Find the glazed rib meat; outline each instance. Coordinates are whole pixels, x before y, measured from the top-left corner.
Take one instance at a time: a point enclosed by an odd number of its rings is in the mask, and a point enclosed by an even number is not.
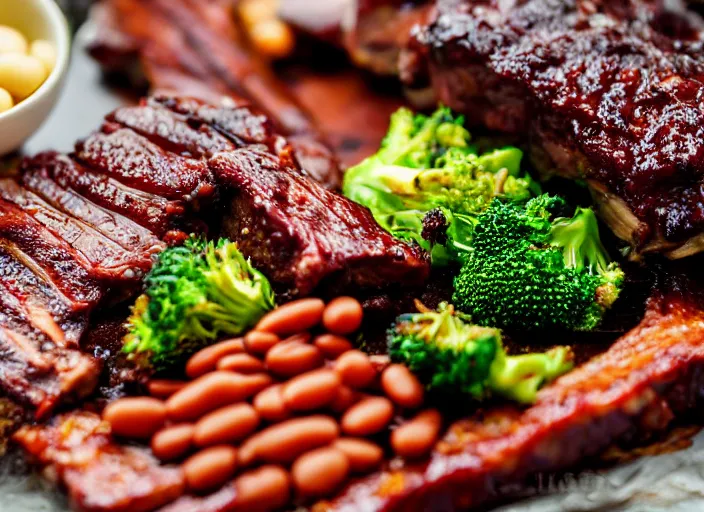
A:
[[[631,243],[639,252],[660,251],[675,259],[704,249],[704,213],[702,197],[704,169],[704,111],[702,107],[704,67],[702,47],[702,20],[679,1],[620,0],[616,1],[568,0],[523,0],[512,2],[493,0],[439,1],[429,23],[415,30],[411,49],[404,57],[403,76],[408,83],[431,81],[438,100],[467,115],[467,121],[493,129],[530,137],[534,161],[541,170],[588,181],[603,216],[618,236]]]
[[[366,208],[324,189],[296,172],[292,161],[286,162],[285,157],[252,150],[217,154],[210,162],[211,168],[223,185],[234,192],[231,213],[225,219],[224,233],[238,242],[241,250],[278,285],[279,289],[291,296],[307,295],[322,285],[328,293],[338,293],[346,289],[378,288],[382,282],[399,284],[424,282],[429,272],[428,256],[419,247],[402,244],[379,226]]]
[[[624,336],[606,351],[540,391],[536,403],[524,411],[509,409],[490,410],[482,416],[459,421],[449,426],[444,438],[439,441],[427,463],[395,465],[350,485],[332,504],[321,506],[325,511],[391,511],[464,510],[507,497],[510,490],[538,471],[548,472],[567,469],[586,458],[596,455],[616,441],[637,438],[665,429],[673,417],[701,407],[702,369],[704,365],[704,295],[701,281],[694,283],[684,276],[697,266],[692,266],[677,277],[661,283],[649,302],[647,314],[640,325]]]
[[[87,511],[138,512],[148,512],[179,497],[183,493],[185,485],[182,471],[176,467],[163,467],[149,455],[135,448],[125,447],[114,442],[110,433],[110,426],[102,421],[97,414],[86,412],[73,412],[56,417],[48,425],[23,427],[13,437],[34,461],[50,471],[62,486],[66,488],[71,502],[77,509]]]
[[[430,267],[421,249],[396,241],[375,223],[369,211],[326,189],[307,177],[287,140],[277,133],[269,119],[245,105],[228,108],[213,106],[195,99],[160,96],[145,100],[140,106],[122,108],[108,115],[100,130],[78,143],[72,155],[46,153],[22,161],[18,176],[0,180],[0,388],[13,398],[45,415],[60,401],[84,396],[92,391],[101,367],[94,358],[81,352],[81,338],[96,307],[124,302],[140,290],[142,278],[150,269],[157,254],[169,243],[181,243],[189,233],[207,233],[217,237],[223,208],[232,203],[234,212],[255,212],[255,217],[225,220],[224,224],[242,228],[227,232],[260,269],[264,269],[276,287],[294,296],[321,290],[397,287],[406,281],[423,282]],[[285,258],[271,259],[270,242],[285,253]],[[246,235],[246,226],[254,233],[270,235],[270,240]]]
[[[259,109],[273,122],[277,131],[288,138],[298,160],[311,176],[329,188],[337,188],[341,182],[341,174],[338,163],[315,124],[304,110],[288,93],[261,58],[250,51],[238,30],[231,10],[233,3],[216,0],[103,0],[94,9],[92,18],[100,28],[88,51],[109,71],[133,75],[136,64],[141,67],[152,90],[198,97],[214,104],[220,104],[224,97],[237,105],[252,104]]]

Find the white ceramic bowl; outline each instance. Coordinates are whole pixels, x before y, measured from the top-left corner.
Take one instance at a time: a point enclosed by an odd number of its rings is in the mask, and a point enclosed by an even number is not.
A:
[[[68,68],[70,52],[70,33],[66,19],[54,0],[0,0],[0,24],[8,25],[17,29],[30,40],[43,39],[52,43],[57,51],[57,62],[52,72],[42,85],[29,97],[9,110],[0,114],[0,156],[16,150],[38,129],[48,116],[57,101]]]

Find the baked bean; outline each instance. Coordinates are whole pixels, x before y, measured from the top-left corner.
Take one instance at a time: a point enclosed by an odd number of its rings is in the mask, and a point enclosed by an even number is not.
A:
[[[335,359],[347,351],[353,350],[353,346],[346,338],[333,334],[324,334],[316,337],[313,343],[319,348],[326,358],[331,359]]]
[[[294,334],[282,340],[282,344],[290,343],[293,342],[297,342],[305,344],[309,343],[312,337],[310,333],[306,331],[307,332],[302,332]]]
[[[274,385],[265,389],[255,396],[253,403],[255,409],[263,420],[274,422],[279,422],[285,420],[290,416],[290,412],[286,407],[282,393],[283,389],[283,385]]]
[[[57,58],[55,47],[48,41],[44,40],[37,40],[32,42],[29,49],[29,54],[42,62],[46,71],[47,76],[50,74],[55,66]]]
[[[149,380],[148,387],[149,394],[157,398],[166,399],[182,389],[187,385],[187,382],[178,380],[160,379]]]
[[[253,432],[259,424],[259,415],[253,407],[246,403],[240,403],[221,408],[202,417],[195,425],[194,441],[197,446],[208,446],[233,443],[242,439]]]
[[[165,461],[177,459],[183,456],[191,449],[193,442],[194,426],[190,424],[183,424],[181,425],[176,425],[164,428],[158,432],[152,437],[151,444],[152,451],[157,458]]]
[[[176,421],[189,421],[199,417],[208,412],[223,406],[240,402],[254,395],[271,384],[273,379],[267,374],[240,375],[236,373],[217,371],[205,375],[192,382],[169,398],[166,403],[166,407],[169,417]]]
[[[265,354],[275,345],[280,342],[280,338],[276,335],[272,333],[255,331],[251,331],[244,337],[244,345],[247,351],[254,354],[261,355]]]
[[[291,380],[284,386],[282,396],[287,407],[292,410],[299,411],[311,410],[321,408],[333,402],[337,396],[341,382],[339,375],[331,370],[323,369],[310,372],[297,376]]]
[[[198,453],[193,455],[183,463],[183,469],[187,485],[191,489],[197,491],[204,491],[214,489],[220,486],[233,476],[237,467],[237,451],[234,447],[228,446],[218,446],[205,449]]]
[[[323,358],[319,349],[313,345],[297,342],[299,341],[293,341],[289,342],[283,342],[276,345],[267,353],[265,361],[268,369],[273,372],[282,376],[291,377],[320,367],[323,363]]]
[[[381,378],[382,387],[386,395],[397,404],[406,408],[417,408],[423,403],[424,397],[424,388],[418,379],[406,366],[399,364],[392,364],[383,371]]]
[[[237,492],[236,501],[236,509],[250,512],[267,512],[282,508],[289,501],[291,484],[289,475],[282,467],[271,465],[267,465],[245,473],[236,478],[233,485]]]
[[[293,461],[301,454],[318,447],[330,444],[339,434],[339,428],[336,422],[330,417],[319,415],[313,415],[306,417],[292,419],[269,427],[255,434],[242,444],[240,450],[240,464],[246,466],[258,461],[287,463]]]
[[[384,453],[381,447],[376,444],[365,439],[351,438],[340,438],[333,443],[332,446],[344,453],[349,461],[351,471],[358,473],[367,473],[377,468],[383,462]]]
[[[21,32],[14,28],[4,25],[0,25],[0,54],[7,53],[13,53],[26,54],[28,50],[28,45],[27,40]]]
[[[330,405],[331,410],[339,414],[344,412],[357,402],[359,398],[359,394],[347,386],[343,385],[338,388],[338,393],[336,397]]]
[[[225,356],[218,361],[217,366],[217,370],[231,371],[246,374],[258,373],[265,371],[264,363],[255,357],[245,353],[241,353],[239,354],[232,354]]]
[[[350,469],[350,464],[346,456],[342,451],[332,447],[324,447],[306,453],[298,458],[292,466],[291,473],[294,484],[299,493],[307,497],[321,497],[330,494],[338,488],[348,476]]]
[[[369,357],[359,350],[352,350],[341,355],[337,360],[335,364],[335,370],[341,376],[342,382],[346,385],[357,389],[366,387],[372,384],[377,376],[377,371],[371,363]]]
[[[409,458],[421,457],[429,453],[437,441],[442,424],[442,418],[439,412],[434,409],[429,409],[418,414],[413,419],[397,428],[392,432],[391,439],[391,445],[395,453],[401,456]]]
[[[302,331],[306,331],[320,323],[325,306],[323,300],[312,298],[307,298],[294,301],[277,308],[267,314],[260,320],[255,329],[258,331],[269,332],[280,335],[291,334]]]
[[[243,340],[239,338],[224,341],[202,349],[191,357],[186,364],[185,372],[191,378],[196,378],[208,372],[215,370],[218,360],[229,354],[241,353],[245,351]]]
[[[338,297],[330,302],[325,309],[323,315],[323,325],[331,333],[344,335],[352,333],[356,331],[360,328],[363,317],[363,312],[361,304],[355,299],[351,297]]]
[[[9,92],[17,102],[22,101],[36,91],[44,81],[47,75],[43,62],[33,56],[17,53],[0,54],[0,86]]]
[[[386,427],[392,419],[394,411],[392,403],[388,399],[381,397],[369,397],[363,399],[359,402],[351,407],[343,416],[341,420],[342,430],[349,435],[365,437],[377,433]]]
[[[103,419],[111,424],[112,432],[119,436],[142,439],[151,437],[157,431],[162,428],[166,420],[167,412],[164,402],[151,397],[129,397],[117,400],[109,404],[103,411]]]

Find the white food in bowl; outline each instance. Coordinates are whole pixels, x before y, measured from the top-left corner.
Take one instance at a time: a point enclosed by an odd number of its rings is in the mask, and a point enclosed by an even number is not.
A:
[[[41,125],[48,116],[57,101],[68,68],[70,49],[70,35],[67,22],[54,0],[0,0],[0,24],[14,28],[22,34],[28,42],[43,41],[48,42],[55,52],[55,63],[49,75],[38,88],[25,99],[7,111],[0,113],[0,155],[9,153],[19,148]],[[43,42],[34,52],[38,53],[36,56],[46,67],[52,58]],[[11,34],[0,32],[0,43],[7,45],[17,44],[15,39]],[[5,54],[6,60],[18,60],[17,56],[8,58]],[[26,83],[24,87],[31,88],[32,84]],[[25,51],[32,52],[32,45]]]

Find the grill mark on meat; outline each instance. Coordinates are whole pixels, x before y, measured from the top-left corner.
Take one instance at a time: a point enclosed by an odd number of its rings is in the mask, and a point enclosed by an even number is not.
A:
[[[571,178],[586,178],[600,182],[625,201],[641,223],[626,233],[617,233],[641,250],[660,250],[678,258],[704,248],[701,242],[683,252],[671,251],[704,231],[702,172],[704,164],[704,110],[701,106],[704,72],[701,37],[704,22],[679,2],[617,2],[574,0],[532,0],[507,4],[501,2],[467,0],[459,2],[439,2],[436,14],[428,25],[416,31],[412,49],[425,63],[438,98],[451,107],[468,114],[467,120],[506,132],[531,133],[537,143],[551,158],[559,173]],[[425,69],[408,68],[404,77],[412,82],[414,75],[425,80]],[[406,57],[409,64],[417,63],[417,59]]]
[[[212,193],[211,178],[206,165],[200,161],[184,158],[168,152],[150,142],[145,138],[127,129],[121,128],[109,133],[95,133],[76,145],[75,155],[78,160],[92,168],[109,176],[128,186],[174,200],[187,200],[198,197],[202,193]]]
[[[665,429],[674,416],[701,406],[702,370],[704,363],[704,297],[700,283],[690,283],[684,271],[670,282],[662,283],[649,302],[647,313],[640,325],[625,335],[606,351],[540,391],[536,404],[522,412],[514,409],[494,410],[479,418],[462,420],[452,425],[436,447],[428,463],[388,469],[351,485],[327,510],[334,511],[372,510],[377,511],[403,510],[407,511],[424,510],[432,503],[447,503],[447,511],[477,506],[498,498],[502,488],[520,483],[534,471],[557,471],[566,469],[586,458],[597,454],[614,442],[637,434],[641,436]]]
[[[125,279],[132,280],[139,278],[143,272],[151,269],[151,258],[138,255],[125,249],[102,235],[99,231],[69,215],[56,210],[32,193],[23,188],[13,179],[0,180],[0,197],[16,206],[32,216],[36,221],[45,227],[57,237],[62,239],[79,252],[96,268],[100,268],[100,273],[107,278],[117,280]]]
[[[109,115],[107,119],[130,129],[147,138],[164,149],[188,158],[202,159],[208,158],[221,151],[230,151],[236,149],[234,144],[204,123],[189,122],[189,119],[164,108],[159,107],[152,101],[152,108],[134,107],[127,107],[121,108]]]
[[[17,297],[29,312],[30,320],[38,314],[47,316],[58,325],[62,333],[58,336],[51,327],[52,334],[43,329],[57,345],[64,345],[77,347],[79,339],[87,324],[86,318],[82,313],[83,305],[72,302],[55,286],[42,280],[28,268],[22,264],[3,248],[0,247],[0,281],[5,288]],[[31,313],[38,310],[43,313]]]
[[[94,203],[115,215],[117,229],[123,236],[134,232],[144,243],[136,240],[132,243],[147,246],[153,243],[145,240],[154,239],[148,232],[149,231],[160,237],[177,225],[186,210],[183,201],[171,201],[162,197],[130,188],[110,177],[94,173],[66,156],[53,153],[45,153],[24,161],[21,168],[21,177],[24,185],[54,202],[59,203],[68,211],[75,215],[76,204],[85,200]],[[57,185],[65,189],[65,194],[60,194],[54,191],[49,180],[54,180]],[[141,230],[130,224],[126,225],[120,221],[121,216],[146,229]]]
[[[140,46],[142,61],[147,63],[154,61],[167,69],[180,69],[206,83],[211,84],[225,95],[227,89],[226,84],[216,84],[220,80],[213,76],[211,70],[201,56],[190,47],[182,30],[175,26],[161,13],[152,7],[149,2],[144,2],[140,0],[117,0],[113,2],[104,2],[103,8],[110,9],[110,13],[125,35],[129,36],[135,44]],[[103,48],[111,46],[102,44]]]
[[[10,203],[0,200],[0,246],[5,248],[31,269],[36,274],[55,284],[58,289],[71,300],[84,305],[95,304],[103,293],[94,276],[90,275],[93,266],[65,242],[57,238],[28,215]]]
[[[35,408],[37,417],[42,417],[50,410],[63,394],[69,393],[80,397],[91,391],[97,379],[98,367],[93,359],[74,348],[68,348],[63,339],[52,341],[51,336],[56,337],[56,325],[51,317],[38,318],[39,310],[29,311],[13,293],[0,281],[0,388],[12,398]],[[46,321],[53,322],[53,327],[47,328]]]
[[[224,185],[234,190],[232,214],[225,219],[224,233],[239,243],[241,250],[291,295],[306,295],[323,282],[328,290],[339,290],[348,287],[375,288],[385,284],[419,283],[425,280],[429,271],[429,263],[422,249],[398,241],[376,224],[368,210],[307,180],[272,154],[251,150],[238,150],[216,155],[209,163],[215,174]]]
[[[236,96],[247,98],[264,111],[268,117],[274,120],[283,135],[305,135],[314,134],[316,130],[311,120],[293,100],[280,82],[276,80],[270,70],[258,63],[240,46],[216,31],[211,30],[210,26],[202,21],[201,16],[183,2],[175,2],[168,0],[151,0],[152,5],[162,12],[182,30],[191,46],[202,57],[214,74],[224,81]]]
[[[238,148],[258,144],[270,147],[275,136],[273,125],[265,115],[254,113],[250,107],[219,108],[193,98],[162,96],[156,96],[148,100],[148,105],[163,106],[178,114],[186,116],[191,122],[207,124],[233,142]]]
[[[183,472],[177,467],[162,467],[153,457],[138,449],[120,445],[111,438],[109,424],[104,422],[94,413],[79,411],[65,414],[53,419],[49,425],[23,426],[12,438],[39,464],[50,469],[67,490],[71,502],[81,510],[146,512],[157,508],[179,497],[183,492],[185,486]]]
[[[73,191],[62,188],[39,170],[30,170],[22,175],[22,184],[55,208],[63,213],[74,217],[93,227],[102,234],[126,250],[140,252],[148,257],[162,251],[163,245],[152,233],[128,219],[118,214],[105,209],[77,194]]]

